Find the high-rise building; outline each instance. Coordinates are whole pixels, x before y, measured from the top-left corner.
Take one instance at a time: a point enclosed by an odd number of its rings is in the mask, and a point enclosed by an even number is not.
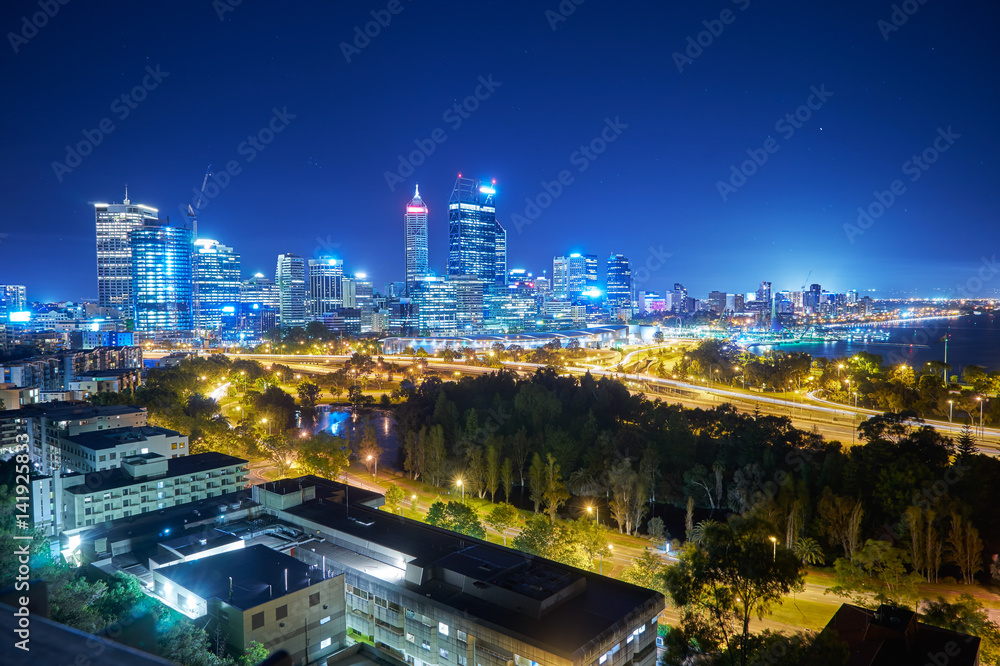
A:
[[[0,285],[0,322],[4,322],[8,320],[11,313],[18,312],[24,312],[27,308],[26,287],[22,285]]]
[[[342,284],[343,274],[343,260],[333,259],[309,259],[309,288],[308,311],[311,318],[319,318],[333,314],[343,306]]]
[[[498,279],[497,260],[498,254],[497,239],[498,227],[494,200],[495,192],[493,185],[459,175],[449,202],[449,252],[448,275],[472,275],[480,278],[486,283],[495,283]]]
[[[451,276],[447,279],[453,285],[456,303],[456,325],[459,333],[475,333],[482,330],[485,310],[485,300],[484,295],[486,287],[493,283],[484,283],[479,277],[464,275]]]
[[[302,257],[291,253],[278,255],[275,283],[278,289],[280,326],[284,329],[305,326],[305,300],[306,294],[305,263]]]
[[[682,283],[675,283],[672,294],[673,296],[672,307],[672,311],[682,314],[690,311],[687,288]]]
[[[628,258],[620,254],[612,254],[609,258],[607,264],[607,278],[606,295],[609,307],[616,309],[632,308],[632,274]]]
[[[574,253],[567,256],[553,258],[553,280],[552,287],[554,295],[575,299],[597,287],[597,255],[583,255],[579,253]]]
[[[412,303],[416,307],[418,335],[455,335],[457,327],[457,301],[454,281],[445,279],[444,277],[429,276],[417,280],[412,294]]]
[[[241,270],[240,255],[231,248],[209,239],[199,239],[194,242],[193,265],[193,300],[194,328],[199,331],[214,331],[220,327],[224,313],[232,314],[240,303],[241,293]]]
[[[245,304],[257,304],[263,307],[272,309],[276,314],[280,308],[280,300],[277,285],[270,279],[258,272],[253,276],[242,282],[240,301]]]
[[[416,279],[428,275],[428,208],[419,195],[419,187],[416,186],[414,198],[407,204],[404,218],[405,238],[405,280],[407,289],[411,288]]]
[[[370,332],[371,328],[371,316],[375,310],[374,303],[374,287],[373,282],[369,279],[365,273],[357,273],[354,277],[354,291],[355,307],[360,310],[361,326],[361,332]]]
[[[495,233],[496,237],[496,269],[495,284],[502,285],[507,284],[507,233],[504,227],[497,220]]]
[[[726,292],[714,291],[709,293],[708,300],[711,311],[715,314],[721,314],[726,310],[727,296]]]
[[[98,289],[98,306],[118,308],[126,317],[133,315],[133,289],[131,232],[141,227],[148,221],[156,221],[158,211],[154,208],[139,204],[131,204],[126,191],[126,197],[121,204],[94,203],[95,211]]]
[[[771,282],[766,281],[762,281],[755,295],[756,296],[755,301],[765,304],[762,307],[769,310],[771,299]]]
[[[132,266],[132,276],[131,287],[136,331],[187,331],[193,329],[192,304],[192,230],[186,226],[175,225],[166,220],[147,219],[143,225],[132,230],[129,235]]]

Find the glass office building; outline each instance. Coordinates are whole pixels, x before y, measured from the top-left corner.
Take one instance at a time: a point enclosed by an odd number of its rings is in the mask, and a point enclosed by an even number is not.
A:
[[[503,283],[506,270],[505,232],[501,234],[501,248],[504,264],[498,271],[498,230],[502,232],[502,227],[496,222],[495,191],[493,184],[465,178],[460,175],[457,180],[449,204],[449,251],[448,276],[469,275],[478,277],[486,283]]]
[[[132,231],[157,220],[158,209],[139,204],[132,204],[127,196],[121,204],[96,203],[95,211],[98,290],[98,306],[118,308],[126,317],[131,315],[133,307],[132,249],[129,235]]]
[[[135,331],[189,331],[193,328],[192,307],[192,231],[184,226],[176,226],[165,220],[147,220],[144,225],[130,232]]]
[[[199,239],[194,242],[193,265],[193,292],[192,297],[195,329],[199,331],[215,331],[220,327],[224,313],[234,313],[240,303],[241,291],[241,266],[240,255],[231,248],[209,239]]]

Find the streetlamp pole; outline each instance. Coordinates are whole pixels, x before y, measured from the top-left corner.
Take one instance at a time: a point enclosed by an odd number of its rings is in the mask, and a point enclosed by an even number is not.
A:
[[[772,541],[773,549],[773,561],[776,561],[776,544],[777,540],[776,537],[772,536],[770,538],[769,536],[771,543]]]
[[[951,423],[953,419],[953,400],[948,400],[949,406],[949,422]]]

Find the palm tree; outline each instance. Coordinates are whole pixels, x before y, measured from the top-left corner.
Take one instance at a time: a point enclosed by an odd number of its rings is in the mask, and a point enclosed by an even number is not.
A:
[[[803,564],[822,564],[825,560],[825,555],[819,543],[814,539],[807,537],[800,537],[794,542],[793,549],[795,556],[799,558]]]

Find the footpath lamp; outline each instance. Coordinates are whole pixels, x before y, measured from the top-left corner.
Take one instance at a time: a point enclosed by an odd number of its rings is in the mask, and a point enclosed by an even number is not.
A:
[[[370,463],[374,461],[374,469],[373,480],[377,480],[377,465],[378,459],[370,454],[366,457],[366,461]]]
[[[461,495],[463,502],[464,500],[464,487],[462,479],[457,479],[457,484],[461,490]]]
[[[599,526],[599,506],[596,510],[594,506],[588,505],[586,508],[588,514],[595,513],[596,522]]]
[[[773,536],[769,537],[769,538],[772,543],[773,547],[773,561],[776,561],[776,545],[777,539]]]

